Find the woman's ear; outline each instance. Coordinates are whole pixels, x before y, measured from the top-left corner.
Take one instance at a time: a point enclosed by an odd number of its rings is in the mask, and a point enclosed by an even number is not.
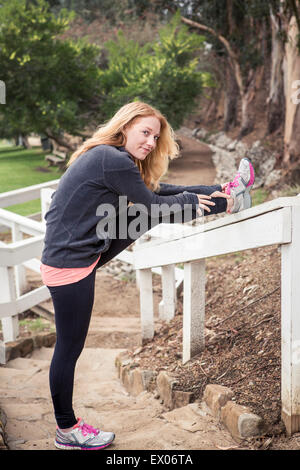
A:
[[[123,128],[124,129],[120,131],[120,133],[125,141],[126,141],[127,136],[126,133],[125,129]]]
[[[128,126],[128,124],[124,125],[123,128],[117,133],[123,136],[123,138],[126,138]]]

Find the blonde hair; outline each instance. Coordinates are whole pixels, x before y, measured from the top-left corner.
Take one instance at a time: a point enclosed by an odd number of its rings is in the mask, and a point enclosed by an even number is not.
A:
[[[168,168],[169,159],[171,160],[177,157],[179,153],[179,147],[175,140],[174,132],[167,120],[158,110],[145,103],[137,101],[129,103],[120,108],[112,118],[106,123],[100,126],[91,137],[82,144],[72,155],[67,165],[68,167],[82,154],[94,147],[103,144],[114,146],[125,146],[126,142],[126,136],[124,132],[125,126],[131,125],[135,119],[143,117],[154,116],[158,118],[161,124],[160,135],[154,150],[150,152],[144,160],[134,159],[144,181],[148,188],[154,190],[159,186],[159,180],[166,172]]]

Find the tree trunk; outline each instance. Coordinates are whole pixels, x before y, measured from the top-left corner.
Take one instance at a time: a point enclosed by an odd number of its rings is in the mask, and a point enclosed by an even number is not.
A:
[[[297,47],[297,37],[299,33],[295,17],[293,16],[289,22],[287,31],[288,37],[285,47],[284,74],[286,115],[285,116],[284,143],[283,165],[286,167],[290,167],[300,162],[300,101],[299,97],[300,81],[300,58],[299,51]]]
[[[271,69],[270,86],[269,95],[267,99],[267,134],[271,134],[281,126],[284,121],[285,112],[284,91],[283,76],[283,72],[282,68],[284,55],[284,44],[281,38],[278,37],[281,28],[280,19],[274,15],[271,10],[270,17],[271,21],[272,39]]]
[[[67,149],[72,152],[73,152],[76,150],[76,146],[71,144],[71,143],[64,138],[64,136],[58,136],[52,133],[50,129],[46,129],[45,131],[45,135],[50,139],[54,142],[53,143],[57,144],[57,146],[66,148]]]
[[[182,21],[190,26],[195,27],[212,35],[218,39],[224,46],[228,55],[228,62],[232,68],[238,88],[242,103],[242,116],[241,131],[239,137],[240,138],[250,133],[253,128],[253,123],[250,117],[249,106],[254,96],[255,88],[255,74],[252,69],[249,74],[248,84],[245,84],[245,81],[243,77],[239,61],[239,57],[232,48],[228,40],[223,36],[211,28],[207,26],[188,19],[184,17],[180,17]]]
[[[250,133],[253,129],[253,121],[250,117],[249,110],[249,103],[250,105],[249,97],[249,93],[247,92],[242,95],[241,99],[242,103],[241,102],[242,116],[241,129],[238,138],[240,139]]]
[[[253,109],[252,103],[256,95],[257,90],[261,88],[264,77],[265,69],[264,65],[255,68],[249,71],[247,83],[245,83],[244,88],[241,94],[242,108],[242,117],[241,130],[239,135],[239,139],[253,131],[254,126],[255,118],[255,112]]]
[[[23,147],[27,149],[33,148],[32,147],[29,142],[28,138],[29,137],[23,134],[21,135],[22,143]]]
[[[239,90],[235,78],[233,74],[230,66],[227,66],[226,71],[226,88],[224,108],[224,131],[226,132],[237,125],[237,109],[239,94]]]
[[[241,130],[238,138],[240,139],[244,136],[248,134],[253,130],[254,124],[252,116],[250,114],[250,105],[255,96],[256,86],[256,73],[253,69],[249,73],[248,83],[247,86],[245,85],[241,93],[241,108],[242,112],[241,125]]]

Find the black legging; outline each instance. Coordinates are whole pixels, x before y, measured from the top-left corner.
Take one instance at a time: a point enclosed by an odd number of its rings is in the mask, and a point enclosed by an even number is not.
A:
[[[57,338],[54,352],[50,368],[50,387],[57,424],[61,429],[71,427],[77,422],[72,405],[74,374],[76,363],[83,348],[88,331],[94,300],[94,294],[96,270],[111,260],[135,241],[129,237],[125,239],[113,239],[109,249],[101,254],[101,258],[93,271],[85,278],[75,283],[54,287],[48,287],[52,297],[55,312],[56,332]],[[204,215],[214,214],[224,212],[227,206],[226,198],[211,198],[216,205],[211,207],[211,213],[204,211]],[[164,222],[174,223],[174,217],[166,220],[162,217],[153,221],[149,216],[147,231],[156,224]],[[211,194],[217,187],[207,187],[199,186],[199,194]],[[128,225],[137,217],[128,215],[127,220]],[[192,220],[199,215],[193,210]],[[116,224],[118,228],[118,219]]]

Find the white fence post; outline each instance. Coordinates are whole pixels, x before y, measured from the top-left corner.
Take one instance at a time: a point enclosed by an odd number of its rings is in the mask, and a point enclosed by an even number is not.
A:
[[[154,335],[154,321],[153,300],[152,277],[152,273],[151,269],[140,269],[139,272],[140,296],[141,325],[142,335],[142,342],[148,339],[152,339]]]
[[[14,275],[14,267],[0,267],[0,274],[1,296],[1,300],[3,303],[16,300],[16,289]],[[7,317],[1,319],[2,325],[3,339],[4,343],[11,341],[15,341],[19,335],[19,331],[18,314],[13,316]]]
[[[281,373],[282,414],[282,417],[289,435],[300,430],[300,284],[300,206],[294,206],[291,208],[292,214],[292,243],[282,245],[281,249],[282,257],[281,292],[281,346],[282,350]]]
[[[138,245],[140,245],[149,241],[150,239],[151,241],[151,235],[147,233],[145,234],[144,234],[134,242],[133,250],[135,250]],[[136,270],[136,285],[139,290],[140,287],[140,271],[138,270]]]
[[[139,270],[136,270],[136,286],[139,290],[140,286],[140,274]],[[139,245],[141,242],[142,244],[142,242],[141,238],[140,238],[136,240],[134,244],[134,248],[135,250],[135,246]]]
[[[16,288],[17,296],[19,296],[26,292],[27,286],[26,274],[25,267],[21,265],[17,265],[14,269],[15,270]],[[12,227],[12,241],[15,242],[19,241],[23,239],[23,234],[18,224],[14,223]]]
[[[205,345],[204,331],[205,317],[205,260],[200,260],[198,261],[190,262],[184,264],[184,291],[183,314],[183,363],[187,362],[194,356],[203,350]]]
[[[46,224],[45,217],[45,215],[48,210],[50,206],[51,201],[51,197],[55,190],[51,188],[43,188],[40,190],[41,208],[41,221],[45,228]]]
[[[159,316],[162,320],[169,321],[175,316],[176,298],[177,297],[176,292],[175,269],[175,265],[170,265],[162,266],[161,278],[162,282],[162,301],[159,307]]]

